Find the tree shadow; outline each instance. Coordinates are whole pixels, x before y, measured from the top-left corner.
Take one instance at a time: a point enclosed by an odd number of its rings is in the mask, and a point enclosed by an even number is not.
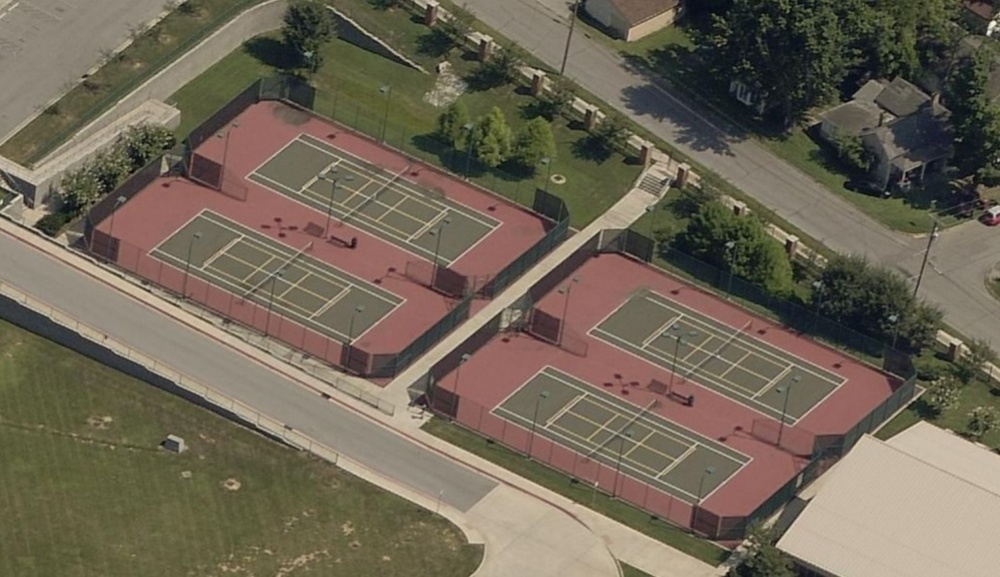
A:
[[[578,159],[592,162],[599,164],[607,161],[611,157],[613,152],[601,138],[595,135],[590,134],[578,139],[571,144],[571,153]]]
[[[243,49],[247,54],[261,63],[282,71],[287,71],[295,69],[299,63],[299,56],[284,43],[277,39],[268,37],[256,37],[244,42]]]
[[[418,54],[434,58],[447,58],[456,47],[453,40],[449,35],[439,28],[431,28],[430,31],[418,37],[416,41],[416,46]]]

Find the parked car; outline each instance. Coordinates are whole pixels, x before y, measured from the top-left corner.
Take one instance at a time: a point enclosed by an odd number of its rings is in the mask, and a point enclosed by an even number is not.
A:
[[[994,205],[986,209],[980,220],[987,226],[995,226],[1000,225],[1000,206]]]
[[[891,191],[884,187],[878,182],[871,180],[849,180],[844,186],[849,190],[860,193],[876,196],[887,197],[891,196]]]

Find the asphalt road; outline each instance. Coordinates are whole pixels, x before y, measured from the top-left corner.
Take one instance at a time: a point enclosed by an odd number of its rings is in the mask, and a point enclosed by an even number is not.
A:
[[[916,279],[927,240],[891,231],[775,155],[753,139],[737,134],[735,130],[710,118],[695,105],[673,95],[660,79],[650,78],[632,68],[613,51],[588,36],[585,30],[578,27],[571,45],[566,73],[582,86],[761,203],[815,239],[837,252],[863,255]],[[985,290],[985,275],[1000,259],[1000,228],[993,230],[973,222],[944,231],[932,247],[931,256],[919,293],[944,309],[948,321],[964,334],[989,340],[1000,347],[1000,303]],[[464,0],[477,17],[558,70],[568,34],[569,9],[566,0]]]
[[[114,49],[128,38],[130,28],[149,21],[162,12],[165,0],[0,0],[0,75],[5,81],[0,83],[0,142],[7,139],[18,126],[38,112],[42,106],[66,90],[101,59],[100,51]]]
[[[263,411],[374,471],[433,497],[441,492],[442,500],[465,512],[496,486],[494,481],[399,436],[382,426],[307,391],[291,381],[253,362],[236,351],[169,318],[87,276],[0,232],[0,277],[79,320],[169,364],[225,394]]]

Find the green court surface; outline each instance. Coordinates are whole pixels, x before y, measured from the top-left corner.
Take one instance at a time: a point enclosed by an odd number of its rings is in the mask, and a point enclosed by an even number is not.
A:
[[[202,211],[150,252],[153,257],[184,270],[189,265],[189,274],[232,293],[235,299],[243,298],[264,306],[270,305],[276,313],[343,342],[358,338],[403,303],[404,299],[349,274],[331,265],[308,256],[308,244],[295,250],[241,225],[209,211]]]
[[[638,407],[551,367],[545,367],[493,410],[494,414],[530,430],[534,421],[535,433],[614,468],[620,460],[622,473],[666,492],[689,503],[697,503],[706,498],[750,461],[749,457],[671,422],[650,411],[653,407]]]
[[[756,338],[752,324],[742,327],[732,327],[708,317],[653,291],[644,291],[633,296],[589,332],[592,336],[670,371],[676,366],[672,383],[692,382],[718,392],[754,410],[779,420],[784,416],[786,423],[795,424],[845,382],[843,378]]]
[[[449,266],[500,226],[500,222],[480,212],[451,201],[440,194],[423,188],[406,179],[408,169],[396,174],[390,173],[310,135],[301,134],[250,174],[247,179],[334,217],[337,224],[348,224],[370,233],[422,258]]]

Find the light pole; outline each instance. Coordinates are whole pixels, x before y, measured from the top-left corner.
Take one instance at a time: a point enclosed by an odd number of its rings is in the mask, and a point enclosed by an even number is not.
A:
[[[547,170],[544,188],[544,190],[547,194],[549,190],[549,184],[551,179],[552,163],[553,165],[551,158],[545,157],[540,160],[541,164],[545,165]]]
[[[558,290],[559,294],[564,295],[564,304],[562,316],[557,337],[557,346],[561,346],[565,327],[567,321],[571,290],[573,285],[579,283],[580,279],[578,276],[574,276],[568,284]]]
[[[933,243],[938,236],[938,223],[936,219],[933,222],[932,231],[928,238],[928,242],[924,254],[921,267],[914,287],[913,298],[917,297],[928,260],[930,251]]]
[[[654,232],[657,213],[657,204],[652,204],[645,207],[645,212],[650,215],[649,237],[652,241]]]
[[[634,431],[630,429],[620,436],[620,444],[616,466],[614,482],[612,493],[612,498],[616,498],[621,464],[623,456],[625,440],[630,439],[634,436]]]
[[[364,305],[357,305],[351,315],[349,323],[348,340],[348,346],[353,346],[354,334],[354,325],[357,315],[362,314],[365,310]]]
[[[538,415],[541,402],[549,397],[548,391],[542,390],[536,400],[536,402],[528,443],[526,456],[530,459],[531,457],[531,453]]]
[[[379,92],[386,96],[386,100],[384,116],[381,131],[380,141],[384,143],[385,141],[385,135],[389,113],[392,91],[392,86],[388,84],[379,87]]]
[[[184,277],[182,287],[182,299],[187,299],[187,287],[189,274],[190,264],[192,256],[193,248],[195,241],[202,238],[202,234],[200,231],[194,233],[190,239],[185,265]]]
[[[127,199],[123,196],[118,196],[115,201],[112,212],[110,218],[109,225],[109,229],[108,236],[113,238],[113,230],[115,214],[120,207],[125,203]]]
[[[775,391],[784,395],[781,418],[779,422],[779,431],[777,441],[777,446],[780,447],[787,413],[787,409],[790,396],[791,388],[798,385],[801,380],[801,375],[796,374],[792,378],[792,384],[785,386],[779,386]]]
[[[672,391],[676,371],[677,357],[678,359],[679,347],[683,343],[685,335],[686,336],[693,339],[698,333],[693,330],[684,335],[675,334],[675,347],[672,364],[670,377],[668,387],[668,396]],[[678,331],[680,330],[680,325],[674,325],[671,330]]]
[[[457,407],[459,395],[460,374],[462,366],[472,357],[467,353],[461,355],[460,360],[455,373],[455,387],[452,404],[452,417],[457,418]]]
[[[283,269],[279,269],[272,278],[269,296],[265,329],[265,337],[269,336],[269,327],[273,304],[274,295],[276,282],[279,278],[283,277],[284,271]]]
[[[736,245],[735,241],[729,241],[724,244],[726,251],[726,257],[729,269],[728,281],[727,286],[726,295],[727,301],[730,297],[734,270],[734,257],[733,253]]]
[[[703,499],[704,491],[704,485],[706,478],[714,474],[715,470],[715,466],[707,466],[704,470],[699,483],[698,496],[697,505],[701,506],[700,505]]]
[[[466,131],[467,147],[467,151],[464,174],[467,181],[470,176],[472,152],[473,150],[473,130],[476,126],[472,123],[466,123],[462,128]]]
[[[560,68],[560,75],[564,75],[571,43],[576,21],[578,17],[578,11],[580,6],[583,2],[583,0],[578,0],[573,4],[573,8],[569,32],[567,38],[562,61]]]
[[[341,177],[338,173],[338,169],[335,167],[329,170],[326,174],[321,174],[318,178],[330,182],[332,186],[328,200],[326,224],[324,230],[324,237],[329,237],[329,230],[332,218],[332,207],[337,187],[340,180],[347,182],[353,182],[354,176],[349,174]],[[329,173],[333,173],[334,176],[331,178]]]
[[[430,231],[429,234],[436,237],[435,247],[432,264],[433,268],[432,267],[431,287],[435,286],[438,268],[439,264],[438,263],[441,241],[443,234],[444,227],[451,223],[450,218],[445,218],[438,227]]]
[[[899,328],[899,323],[900,317],[896,314],[891,314],[887,320],[893,325],[892,344],[892,348],[896,349],[897,340]]]

